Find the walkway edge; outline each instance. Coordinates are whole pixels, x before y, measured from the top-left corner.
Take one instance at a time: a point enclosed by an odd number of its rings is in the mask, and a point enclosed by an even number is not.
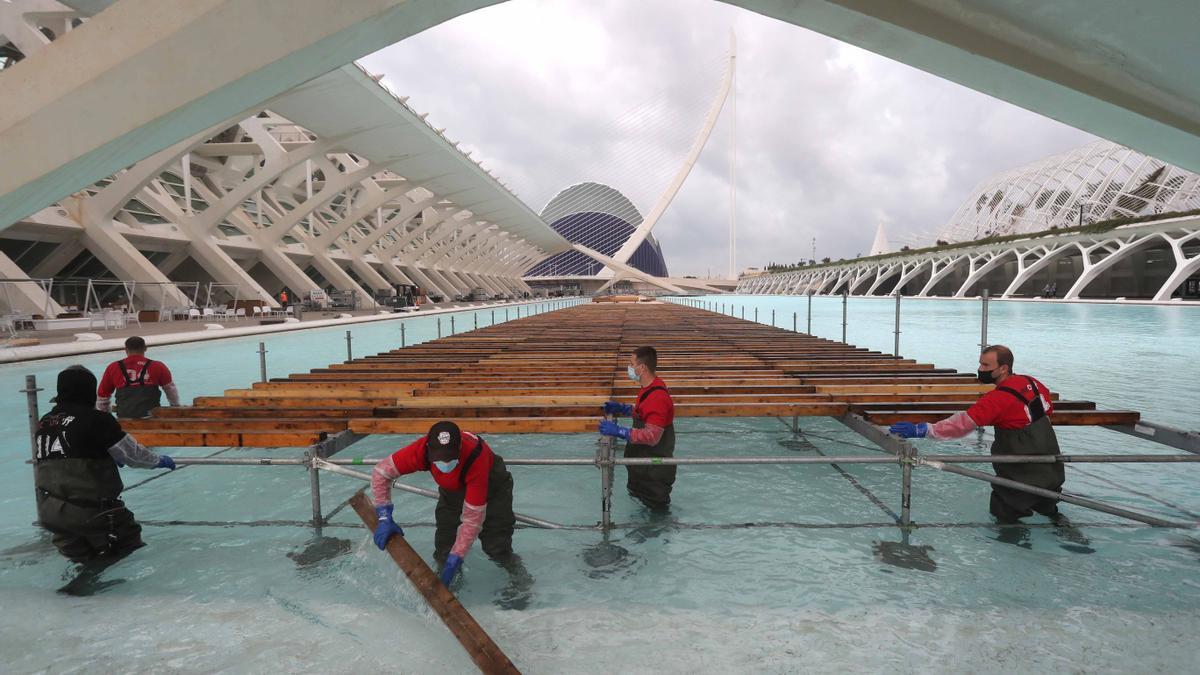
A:
[[[556,300],[556,299],[449,308],[407,313],[391,313],[318,320],[306,322],[263,325],[148,336],[144,339],[148,347],[171,345],[176,344],[323,328],[381,321],[409,319],[436,315],[539,304]],[[0,347],[0,364],[16,363],[124,350],[124,338],[111,338],[92,342],[74,342],[24,347]]]

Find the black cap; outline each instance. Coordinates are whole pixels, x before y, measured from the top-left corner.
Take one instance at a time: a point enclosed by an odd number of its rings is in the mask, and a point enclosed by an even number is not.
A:
[[[458,426],[450,421],[440,421],[432,426],[427,436],[427,448],[430,459],[438,461],[448,461],[459,457],[461,445],[461,432]]]

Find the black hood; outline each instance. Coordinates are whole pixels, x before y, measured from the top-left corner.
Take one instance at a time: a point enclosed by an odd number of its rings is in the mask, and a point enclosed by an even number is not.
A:
[[[69,367],[59,373],[57,381],[57,397],[52,401],[59,405],[70,404],[84,405],[90,407],[94,407],[97,399],[97,380],[94,374],[85,367],[77,365]]]

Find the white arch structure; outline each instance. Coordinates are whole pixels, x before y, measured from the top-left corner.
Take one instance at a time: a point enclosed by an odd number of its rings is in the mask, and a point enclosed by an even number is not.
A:
[[[739,283],[736,292],[751,294],[840,294],[845,291],[857,296],[907,295],[918,296],[975,297],[984,279],[989,279],[991,295],[1003,298],[1038,295],[1038,288],[1029,288],[1028,283],[1054,263],[1070,258],[1078,261],[1063,279],[1070,282],[1061,299],[1080,299],[1088,289],[1133,256],[1153,248],[1164,253],[1163,267],[1170,270],[1163,282],[1147,294],[1148,299],[1159,302],[1169,301],[1187,279],[1200,274],[1200,217],[1190,216],[1114,228],[1105,232],[1031,237],[1002,242],[908,254],[901,252],[882,257],[821,265],[813,268],[746,278]],[[957,270],[961,280],[947,286],[946,281]]]
[[[364,0],[335,4],[320,0],[118,0],[63,0],[88,20],[69,35],[0,73],[0,150],[23,161],[0,163],[0,227],[222,122],[265,107],[269,100],[371,52],[461,14],[494,4],[496,0]],[[1160,4],[1147,13],[1136,3],[1115,4],[1098,13],[1089,0],[1061,0],[1030,15],[1024,4],[969,0],[912,0],[883,3],[860,0],[819,0],[787,4],[772,0],[728,0],[733,4],[823,33],[1066,122],[1189,169],[1200,170],[1200,81],[1193,77],[1195,14],[1191,3]],[[21,21],[35,29],[61,19],[22,8]],[[202,68],[178,69],[178,54],[204,55]],[[31,44],[43,39],[26,31],[20,39]],[[62,138],[64,124],[77,127],[69,138]]]
[[[488,295],[512,296],[529,291],[520,274],[536,260],[571,247],[497,180],[393,94],[353,63],[327,74],[232,119],[223,120],[21,220],[2,233],[4,237],[59,244],[28,270],[35,279],[70,275],[72,262],[87,251],[119,278],[137,282],[137,307],[186,306],[187,298],[171,285],[171,273],[189,258],[215,282],[239,285],[241,297],[276,306],[274,297],[283,286],[298,292],[328,286],[357,292],[361,307],[378,291],[412,283],[447,299],[481,289]],[[48,305],[59,311],[38,284],[10,284],[13,308],[40,312]],[[0,271],[6,279],[27,278],[18,263],[0,253]],[[12,7],[0,3],[0,20]]]

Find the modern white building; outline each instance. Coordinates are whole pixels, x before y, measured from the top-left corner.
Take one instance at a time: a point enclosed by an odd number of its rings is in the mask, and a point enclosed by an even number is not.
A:
[[[741,280],[739,293],[801,294],[904,295],[920,297],[974,297],[985,290],[997,297],[1115,298],[1157,301],[1200,300],[1200,215],[1200,175],[1106,141],[1091,144],[992,177],[973,190],[942,231],[940,244],[926,249],[877,254],[883,234],[881,225],[870,256]],[[1127,218],[1139,221],[1117,225]]]
[[[88,301],[85,280],[93,280],[93,294],[114,293],[138,309],[181,309],[213,301],[249,300],[274,307],[283,288],[295,298],[316,288],[352,291],[359,307],[370,306],[373,296],[392,293],[398,285],[415,285],[430,297],[448,300],[482,290],[487,296],[517,296],[530,290],[520,277],[532,263],[571,246],[451,139],[353,63],[299,86],[259,107],[207,129],[13,222],[0,223],[0,304],[9,312],[55,316]],[[3,41],[4,57],[14,62],[50,45],[54,30],[40,31],[41,41],[12,27],[27,20],[21,10],[48,5],[40,2],[0,2],[0,31],[18,38]],[[70,12],[60,5],[63,16],[52,25],[61,33],[71,30]]]

